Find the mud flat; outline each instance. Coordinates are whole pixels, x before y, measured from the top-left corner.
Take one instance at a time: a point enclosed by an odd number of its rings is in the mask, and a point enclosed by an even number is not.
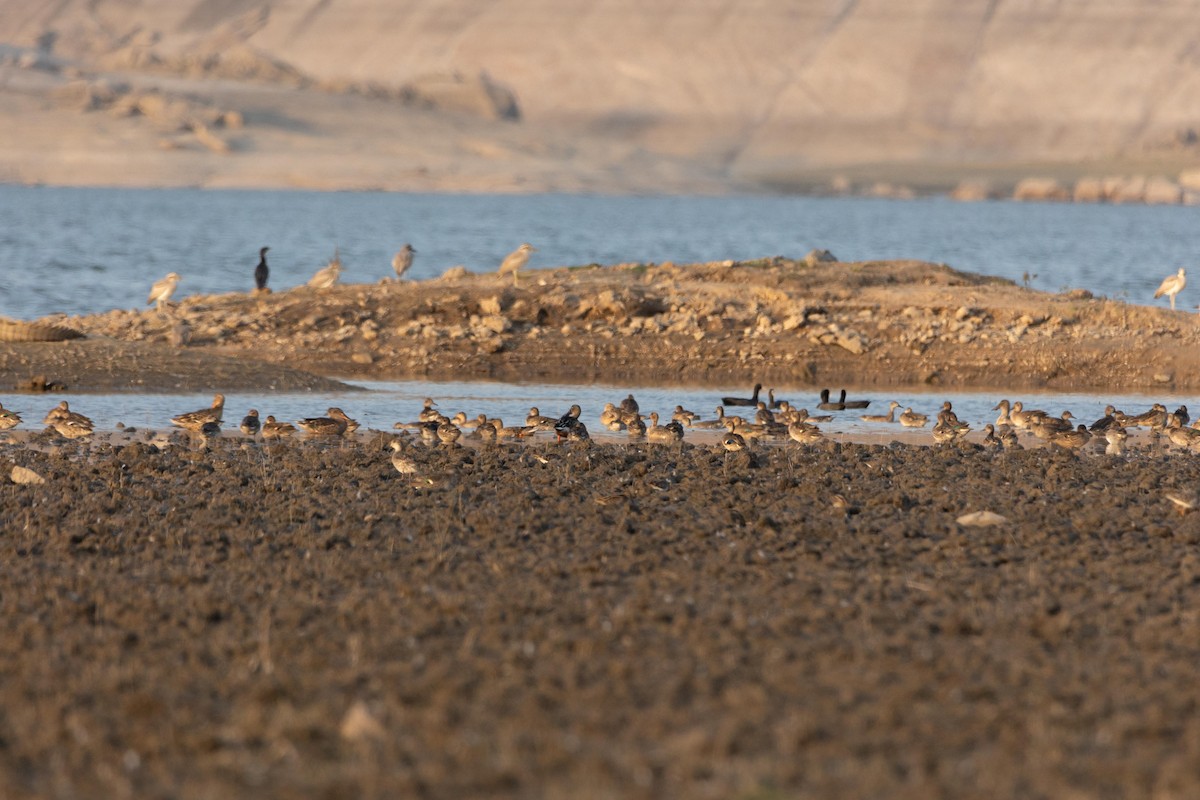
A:
[[[0,473],[18,463],[47,479],[41,486],[0,482],[0,637],[0,793],[7,796],[482,797],[1189,797],[1200,793],[1200,644],[1194,598],[1200,575],[1200,514],[1179,515],[1164,495],[1200,482],[1200,461],[1146,450],[1124,458],[1058,452],[832,444],[727,455],[715,448],[533,444],[522,448],[413,448],[417,476],[398,476],[378,435],[352,441],[263,444],[227,437],[208,449],[69,443],[42,451],[0,443]],[[963,527],[956,518],[983,509],[1008,519],[995,527]]]
[[[439,279],[417,282],[342,285],[319,291],[301,287],[256,297],[245,293],[185,297],[165,315],[152,311],[116,311],[90,316],[49,320],[148,354],[134,371],[115,365],[102,377],[112,389],[124,382],[140,391],[177,385],[177,360],[233,356],[336,378],[602,382],[647,385],[849,385],[868,389],[902,385],[996,390],[1001,396],[1022,390],[1121,392],[1200,390],[1200,316],[1094,296],[1084,290],[1043,293],[1001,279],[961,272],[944,265],[910,261],[833,263],[770,258],[742,262],[597,265],[523,272],[517,287],[507,278],[452,269]],[[72,386],[84,360],[57,358],[55,346],[26,347],[18,369],[10,346],[0,345],[0,382],[14,384],[39,372]]]

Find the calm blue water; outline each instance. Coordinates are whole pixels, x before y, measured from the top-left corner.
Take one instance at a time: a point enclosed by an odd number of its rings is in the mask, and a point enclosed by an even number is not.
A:
[[[1020,280],[1025,272],[1038,274],[1031,285],[1046,290],[1076,288],[1147,304],[1159,282],[1200,251],[1200,208],[1174,207],[991,203],[967,204],[938,199],[899,201],[855,198],[735,197],[480,196],[252,191],[88,189],[0,186],[0,314],[28,320],[52,313],[80,314],[144,306],[149,284],[172,270],[184,276],[176,296],[249,290],[259,246],[270,245],[271,285],[281,289],[304,282],[339,248],[346,282],[374,282],[390,274],[391,255],[406,241],[419,251],[411,276],[428,279],[460,263],[475,271],[490,270],[523,240],[538,246],[530,267],[647,261],[703,261],[801,255],[816,247],[831,249],[842,260],[914,258],[946,263],[961,269]],[[1191,286],[1178,299],[1182,307],[1195,307]]]

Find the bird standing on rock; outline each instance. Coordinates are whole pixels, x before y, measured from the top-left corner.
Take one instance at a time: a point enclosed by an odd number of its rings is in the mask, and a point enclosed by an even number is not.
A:
[[[528,243],[522,243],[517,249],[504,258],[498,270],[498,275],[504,275],[511,272],[514,280],[514,287],[518,285],[517,274],[518,270],[524,267],[531,255],[537,249]]]
[[[1157,290],[1154,295],[1155,299],[1159,298],[1164,295],[1168,296],[1171,309],[1175,310],[1175,296],[1185,287],[1186,283],[1185,269],[1180,267],[1176,275],[1170,276],[1164,279]]]
[[[316,272],[308,282],[308,286],[317,289],[326,289],[332,287],[338,281],[342,267],[342,263],[336,247],[335,248],[335,253],[326,266]]]
[[[155,303],[156,309],[161,309],[163,305],[167,304],[181,278],[176,272],[170,272],[163,278],[152,285],[148,298],[147,304]]]
[[[396,253],[392,261],[392,266],[395,272],[397,280],[402,279],[405,274],[412,266],[414,255],[417,251],[407,242],[401,250]]]
[[[260,259],[254,271],[254,276],[257,293],[262,293],[267,291],[267,284],[269,276],[269,269],[265,258],[269,248],[265,246],[260,249]]]

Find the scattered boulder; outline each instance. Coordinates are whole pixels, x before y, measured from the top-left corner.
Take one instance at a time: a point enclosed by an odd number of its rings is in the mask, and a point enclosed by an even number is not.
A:
[[[837,257],[828,250],[822,249],[814,249],[804,256],[802,263],[806,266],[812,267],[822,263],[834,263],[838,262]]]
[[[468,77],[457,72],[430,74],[417,78],[405,87],[418,103],[440,110],[463,113],[494,120],[518,120],[522,117],[515,94],[511,89],[495,82],[484,72],[474,77]]]
[[[1183,188],[1177,183],[1163,176],[1156,176],[1149,179],[1145,185],[1143,201],[1148,204],[1166,204],[1173,205],[1181,203],[1183,199]]]
[[[1098,177],[1084,177],[1077,181],[1073,190],[1073,201],[1081,203],[1097,203],[1105,201],[1107,197],[1104,180]]]
[[[992,185],[988,181],[975,179],[967,179],[960,182],[950,193],[950,198],[958,201],[969,202],[976,202],[994,199],[998,196]]]
[[[1013,192],[1013,199],[1020,201],[1065,201],[1070,199],[1071,194],[1057,179],[1040,177],[1029,177],[1018,182]]]

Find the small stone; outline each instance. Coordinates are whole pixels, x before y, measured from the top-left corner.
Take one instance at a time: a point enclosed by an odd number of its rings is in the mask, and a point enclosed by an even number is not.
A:
[[[40,475],[32,470],[18,465],[14,465],[11,471],[10,477],[13,483],[28,485],[37,485],[46,483],[45,479]]]
[[[382,725],[371,713],[363,701],[357,701],[347,712],[343,718],[339,731],[343,738],[350,741],[376,740],[384,738],[385,731]]]
[[[1005,517],[990,511],[985,510],[965,514],[957,518],[957,523],[964,526],[971,526],[982,527],[993,526],[1007,523],[1009,520]]]

